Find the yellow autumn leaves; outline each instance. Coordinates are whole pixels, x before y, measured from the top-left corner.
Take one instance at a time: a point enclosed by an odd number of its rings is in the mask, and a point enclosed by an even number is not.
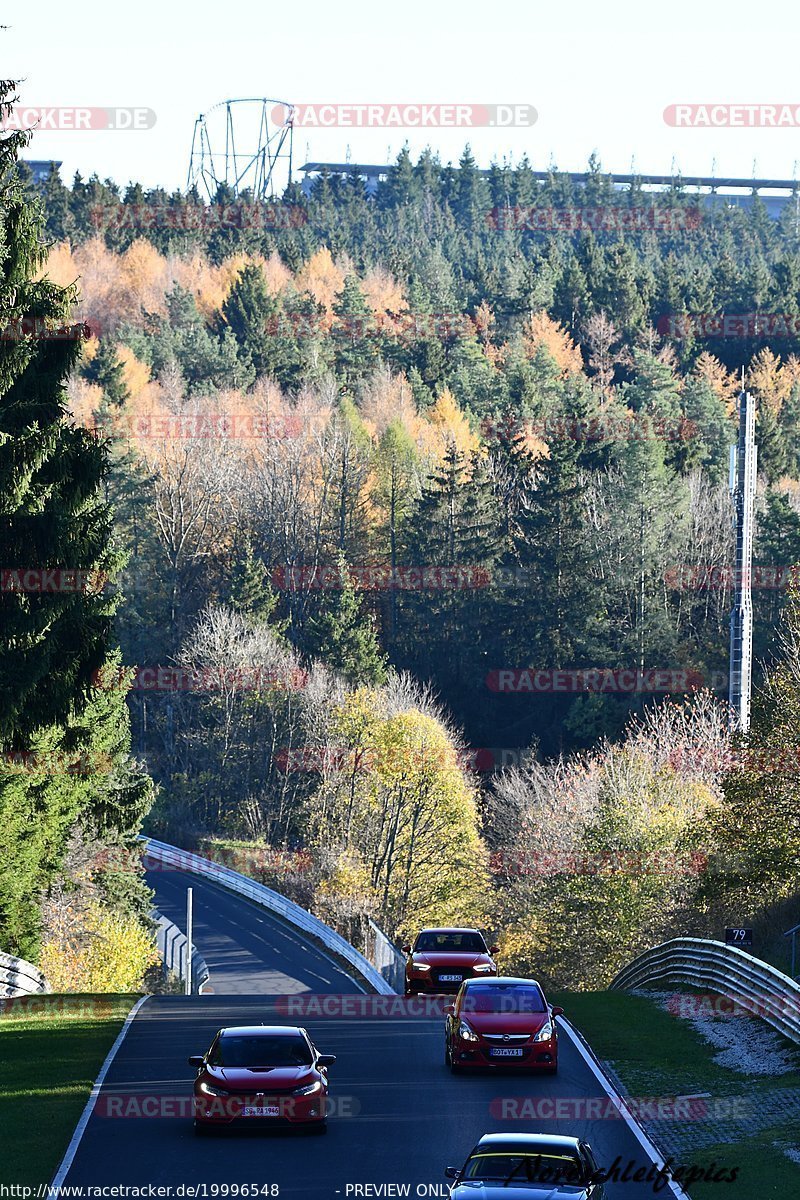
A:
[[[336,769],[324,777],[313,803],[311,821],[315,844],[330,851],[335,865],[327,886],[341,897],[343,888],[359,897],[363,910],[379,912],[386,926],[408,934],[421,925],[435,923],[482,923],[489,891],[488,854],[480,835],[475,792],[459,762],[458,749],[441,723],[432,715],[413,708],[392,712],[380,691],[362,688],[348,695],[332,716],[332,733],[341,743],[336,756]]]

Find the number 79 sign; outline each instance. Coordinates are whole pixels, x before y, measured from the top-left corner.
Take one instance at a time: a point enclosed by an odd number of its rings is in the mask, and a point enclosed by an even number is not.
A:
[[[726,944],[740,947],[741,948],[747,947],[748,948],[752,947],[753,941],[753,930],[744,928],[726,928],[725,933],[725,938]]]

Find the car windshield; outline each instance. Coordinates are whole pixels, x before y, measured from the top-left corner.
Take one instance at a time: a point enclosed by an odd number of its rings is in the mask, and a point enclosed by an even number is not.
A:
[[[525,984],[523,985],[501,985],[468,987],[464,995],[461,1007],[464,1012],[491,1013],[546,1013],[547,1007],[542,991],[535,985]]]
[[[415,952],[425,951],[430,952],[453,952],[464,951],[486,953],[486,945],[481,935],[475,932],[443,932],[441,933],[423,933],[419,935],[414,948]]]
[[[529,1183],[562,1183],[578,1185],[584,1181],[585,1172],[576,1156],[555,1148],[551,1150],[544,1146],[535,1153],[492,1152],[476,1154],[468,1160],[463,1173],[463,1179]]]
[[[228,1035],[218,1039],[209,1058],[209,1065],[225,1067],[274,1067],[311,1065],[312,1059],[308,1044],[305,1039],[297,1035],[257,1035]]]

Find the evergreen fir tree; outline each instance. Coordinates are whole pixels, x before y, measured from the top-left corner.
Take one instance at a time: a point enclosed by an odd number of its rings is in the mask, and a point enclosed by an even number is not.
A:
[[[331,336],[334,348],[336,370],[346,389],[353,390],[359,381],[374,368],[378,360],[377,329],[372,311],[366,301],[356,276],[351,274],[345,278],[344,286],[333,306],[334,313],[337,318]]]
[[[537,463],[535,488],[519,518],[522,535],[517,546],[518,558],[530,571],[528,610],[518,643],[522,652],[521,664],[558,669],[585,664],[594,652],[605,616],[603,599],[587,527],[587,518],[583,503],[579,462],[581,450],[578,440],[567,431],[565,436],[550,438],[548,456]]]
[[[124,366],[119,358],[114,344],[106,338],[101,338],[96,354],[83,368],[82,373],[88,381],[96,384],[102,389],[106,403],[111,406],[122,407],[130,396],[124,377]]]
[[[288,623],[286,620],[278,620],[276,614],[279,598],[271,585],[267,569],[262,559],[255,555],[250,538],[245,538],[243,551],[236,559],[230,580],[229,601],[230,607],[242,614],[252,626],[269,624],[271,631],[278,636],[283,635]]]
[[[129,727],[122,687],[96,688],[97,672],[118,673],[119,661],[109,646],[115,598],[105,583],[122,565],[111,539],[111,515],[101,493],[108,468],[104,447],[87,431],[67,422],[65,380],[81,355],[80,339],[74,338],[26,338],[0,341],[0,562],[4,571],[0,594],[0,868],[0,945],[13,952],[35,956],[38,932],[37,900],[55,873],[77,820],[128,833],[135,828],[153,798],[149,781],[128,763]],[[68,325],[73,294],[36,278],[45,256],[40,205],[23,194],[12,169],[25,137],[13,133],[0,141],[0,286],[11,320],[28,315],[59,327]],[[0,118],[8,115],[11,84],[0,85]]]
[[[320,658],[328,667],[340,674],[351,684],[380,684],[386,679],[386,661],[380,650],[376,633],[371,619],[351,580],[346,559],[341,553],[337,559],[339,587],[320,593],[319,611],[308,620],[305,633],[306,650],[314,657]]]

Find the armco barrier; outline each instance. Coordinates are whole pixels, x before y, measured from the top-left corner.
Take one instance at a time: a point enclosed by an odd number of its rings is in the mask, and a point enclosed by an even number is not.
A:
[[[40,971],[31,963],[11,955],[0,953],[0,997],[11,997],[48,992],[46,981]]]
[[[368,959],[395,992],[400,993],[404,992],[405,978],[405,958],[396,948],[375,922],[368,918],[367,943],[366,949]]]
[[[394,994],[394,990],[368,960],[335,931],[301,907],[271,889],[233,870],[191,853],[150,838],[142,837],[145,868],[149,860],[162,868],[173,869],[197,875],[226,888],[269,910],[317,940],[338,959],[343,960],[378,994]]]
[[[791,1040],[800,1043],[800,986],[777,969],[739,949],[718,941],[693,938],[677,938],[663,943],[645,952],[620,971],[609,986],[613,989],[627,990],[660,980],[686,984],[696,988],[708,988],[736,1000],[741,1007],[749,1009]]]
[[[151,915],[157,924],[156,935],[157,946],[163,962],[165,975],[172,974],[185,983],[186,977],[186,957],[187,939],[185,934],[172,922],[162,914],[155,910]],[[206,962],[193,945],[191,958],[192,978],[192,994],[200,994],[207,983],[210,975]]]

